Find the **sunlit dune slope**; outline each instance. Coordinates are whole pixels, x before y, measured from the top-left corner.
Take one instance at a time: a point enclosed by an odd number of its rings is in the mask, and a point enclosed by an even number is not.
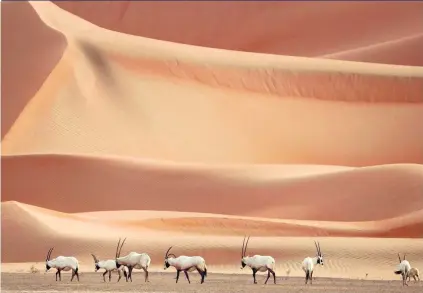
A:
[[[252,236],[248,250],[251,255],[257,252],[273,255],[277,260],[277,270],[279,275],[290,267],[293,275],[301,275],[300,262],[305,255],[313,255],[314,249],[311,237],[276,237],[290,234],[288,222],[266,219],[252,219],[209,214],[141,211],[100,212],[75,214],[66,214],[15,202],[4,202],[2,206],[2,257],[4,262],[32,261],[41,263],[49,247],[55,246],[54,255],[73,255],[79,258],[82,271],[92,270],[92,260],[89,252],[93,252],[100,258],[111,258],[115,250],[116,240],[124,234],[128,238],[123,253],[134,251],[146,251],[152,258],[152,270],[161,269],[163,254],[170,244],[174,246],[174,252],[178,254],[201,254],[207,261],[210,271],[229,272],[239,272],[239,250],[244,232]],[[319,268],[319,276],[340,276],[347,277],[362,276],[362,269],[366,268],[366,272],[378,272],[373,277],[380,276],[393,278],[391,271],[396,262],[396,258],[387,259],[388,254],[395,256],[397,250],[407,250],[408,259],[414,260],[413,264],[419,264],[418,260],[423,254],[421,247],[423,239],[415,240],[363,238],[323,237],[323,230],[312,228],[325,223],[299,221],[297,224],[302,224],[309,229],[297,230],[296,236],[312,236],[320,242],[326,258],[325,268]],[[353,236],[355,232],[354,225],[360,225],[371,234],[383,231],[377,223],[363,223],[359,224],[331,223],[325,232],[337,230]],[[259,224],[262,231],[272,230],[277,234],[268,235],[261,233],[257,229]],[[152,222],[161,222],[161,228],[151,226]],[[180,221],[184,222],[183,227],[174,226]],[[232,236],[227,235],[228,230],[232,230]],[[137,225],[127,224],[129,220]]]
[[[2,165],[7,172],[2,172],[2,201],[13,200],[66,212],[76,212],[106,210],[168,210],[190,212],[199,212],[300,220],[351,221],[370,221],[403,216],[423,209],[423,200],[421,193],[423,186],[423,165],[389,165],[318,173],[300,176],[282,176],[268,175],[265,167],[247,172],[242,170],[249,168],[199,167],[146,162],[130,159],[43,155],[2,157]],[[288,174],[289,167],[285,167]]]

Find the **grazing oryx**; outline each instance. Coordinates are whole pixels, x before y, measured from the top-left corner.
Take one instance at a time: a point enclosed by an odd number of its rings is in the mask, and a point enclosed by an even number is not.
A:
[[[128,277],[131,281],[132,283],[132,271],[135,267],[135,269],[140,269],[144,270],[145,274],[145,282],[149,282],[148,277],[149,276],[148,269],[150,265],[151,261],[151,259],[149,255],[145,253],[130,252],[130,253],[125,256],[121,257],[120,256],[122,248],[126,240],[126,238],[125,238],[122,243],[120,247],[119,249],[119,247],[121,239],[119,239],[118,246],[117,245],[118,253],[116,257],[116,264],[118,265],[122,265],[128,267]]]
[[[275,266],[275,260],[272,256],[267,256],[255,255],[251,257],[246,255],[247,247],[250,235],[245,243],[245,238],[244,239],[241,254],[241,270],[246,266],[251,267],[253,274],[254,284],[257,284],[256,279],[256,272],[268,272],[265,284],[267,284],[269,278],[271,273],[273,276],[274,282],[276,285]]]
[[[403,286],[408,286],[407,282],[407,278],[408,274],[411,269],[410,263],[406,260],[405,259],[405,253],[403,256],[403,260],[401,260],[400,254],[398,254],[399,264],[394,272],[396,274],[401,274],[402,276],[403,282]]]
[[[184,271],[186,278],[190,284],[190,280],[187,272],[197,270],[201,277],[201,284],[204,283],[204,279],[207,275],[207,267],[204,259],[200,256],[181,256],[177,257],[173,254],[168,254],[172,247],[172,245],[167,251],[165,255],[164,266],[165,271],[170,266],[174,266],[177,271],[176,280],[177,284],[179,277],[181,271]]]
[[[323,257],[321,252],[320,245],[319,243],[315,241],[315,245],[316,247],[317,253],[316,257],[310,258],[312,257],[307,257],[303,260],[302,264],[302,268],[306,274],[305,283],[306,285],[308,282],[308,280],[310,280],[310,284],[312,284],[313,274],[314,267],[318,264],[322,265],[323,267]]]
[[[56,282],[59,275],[59,279],[61,282],[61,271],[67,271],[72,270],[72,275],[71,280],[72,282],[74,277],[76,274],[78,282],[79,280],[79,273],[78,275],[79,265],[78,261],[75,257],[71,257],[59,256],[53,259],[51,259],[51,254],[54,248],[54,247],[49,249],[46,259],[46,272],[48,272],[50,268],[56,268],[57,272],[56,273]]]
[[[408,283],[411,279],[411,276],[414,280],[415,281],[420,281],[419,274],[419,270],[416,268],[411,268],[410,271],[409,270],[407,277],[408,275]]]
[[[122,270],[125,277],[127,282],[128,282],[128,277],[126,269],[127,268],[123,265],[117,264],[116,260],[117,257],[118,259],[118,249],[116,249],[115,258],[116,259],[111,259],[102,261],[99,261],[95,255],[91,254],[94,260],[95,264],[95,272],[96,272],[100,269],[105,269],[105,271],[103,274],[103,279],[106,283],[105,276],[108,272],[109,274],[109,283],[111,280],[111,275],[112,271],[117,271],[119,275],[117,282],[119,282],[122,276],[121,275]]]

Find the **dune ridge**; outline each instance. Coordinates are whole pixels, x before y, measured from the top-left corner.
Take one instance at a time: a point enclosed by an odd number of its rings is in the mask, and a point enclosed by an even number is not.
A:
[[[276,258],[279,276],[290,267],[293,276],[304,276],[300,266],[302,258],[314,255],[313,239],[320,241],[326,259],[318,277],[362,277],[365,271],[373,278],[396,279],[392,272],[398,252],[406,252],[414,267],[423,265],[423,137],[422,114],[423,70],[420,49],[423,32],[418,11],[422,3],[389,3],[384,11],[373,3],[275,3],[184,3],[167,18],[177,21],[185,7],[198,5],[200,15],[179,23],[170,31],[164,21],[153,30],[149,20],[133,21],[136,10],[148,7],[159,18],[167,13],[163,3],[129,2],[31,2],[5,5],[10,13],[5,21],[18,29],[31,27],[19,42],[7,35],[12,44],[2,55],[8,58],[5,74],[11,72],[2,114],[9,111],[2,126],[2,270],[16,271],[33,262],[40,266],[49,247],[55,246],[55,254],[77,255],[83,271],[93,271],[91,251],[102,257],[113,255],[118,237],[129,237],[125,252],[143,250],[153,258],[153,270],[162,271],[163,252],[173,244],[177,254],[198,254],[204,256],[212,272],[247,273],[239,271],[239,252],[244,234],[251,234],[250,253],[270,254]],[[240,6],[250,17],[248,31],[241,30],[238,23],[230,25],[230,10]],[[23,49],[30,31],[33,43],[40,35],[43,66],[38,65],[29,49]],[[223,11],[216,29],[206,25],[216,21],[204,16],[204,11]],[[214,40],[210,37],[223,27],[229,30]],[[345,39],[348,23],[360,16]],[[278,14],[286,25],[274,26],[274,20]],[[26,64],[15,64],[20,54],[26,56]],[[23,70],[31,71],[18,80],[16,76]]]

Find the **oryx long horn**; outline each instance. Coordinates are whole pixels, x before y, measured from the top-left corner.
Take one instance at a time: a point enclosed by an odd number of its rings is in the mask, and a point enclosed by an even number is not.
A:
[[[244,248],[245,244],[246,236],[244,236],[243,245],[242,243],[241,257],[242,259],[244,256]]]
[[[119,250],[118,257],[120,257],[122,248],[126,240],[126,236],[122,243]]]
[[[46,258],[46,262],[47,260],[48,262],[52,249],[51,247],[48,251]]]
[[[398,255],[399,261],[401,264],[401,258],[399,252]]]
[[[116,250],[115,257],[116,258],[118,258],[118,253],[121,239],[120,237],[119,239]]]
[[[403,259],[404,261],[405,259],[406,254],[404,252]]]
[[[169,257],[168,256],[169,251],[170,251],[173,246],[169,247],[169,248],[165,254],[165,258]]]
[[[98,259],[96,257],[92,252],[91,254],[96,264],[97,262],[98,264]]]
[[[249,235],[248,237],[245,245],[244,252],[244,257],[246,254],[247,248],[250,237]]]

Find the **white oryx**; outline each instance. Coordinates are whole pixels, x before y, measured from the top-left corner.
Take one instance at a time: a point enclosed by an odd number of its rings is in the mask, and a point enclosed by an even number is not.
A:
[[[116,249],[115,258],[116,259],[111,259],[107,260],[99,261],[96,256],[92,253],[91,254],[94,260],[95,264],[95,272],[96,272],[100,269],[104,269],[105,271],[103,274],[103,279],[106,283],[105,276],[108,272],[109,274],[109,283],[111,280],[111,275],[112,271],[117,271],[119,276],[117,282],[119,282],[122,276],[121,277],[122,270],[125,277],[127,282],[128,282],[128,275],[126,269],[127,268],[123,265],[118,264],[116,260],[119,256],[118,253],[118,249]]]
[[[276,284],[275,267],[275,260],[272,256],[267,256],[255,255],[251,257],[246,255],[247,247],[250,235],[245,243],[245,239],[247,237],[244,237],[241,254],[241,270],[246,266],[251,267],[253,274],[254,284],[257,284],[256,279],[256,272],[268,272],[266,280],[264,284],[267,284],[269,278],[272,273],[274,280],[275,285]]]
[[[408,274],[411,269],[411,267],[410,263],[406,260],[405,259],[405,254],[403,255],[403,259],[402,261],[399,252],[398,254],[399,264],[394,272],[396,274],[401,274],[402,276],[403,282],[403,286],[408,286],[407,282],[407,278]]]
[[[72,282],[74,277],[76,274],[78,282],[79,280],[79,273],[78,275],[79,265],[78,261],[75,257],[71,257],[59,256],[53,259],[51,259],[51,254],[54,248],[54,247],[49,249],[46,259],[46,272],[48,272],[50,268],[54,268],[57,270],[56,275],[56,282],[59,275],[59,279],[61,282],[61,271],[67,271],[72,270],[72,275],[71,280]]]
[[[118,265],[122,265],[128,267],[128,277],[131,281],[132,283],[132,270],[135,269],[140,269],[144,270],[145,274],[145,282],[149,282],[148,277],[149,276],[148,269],[150,265],[151,261],[151,259],[149,255],[145,253],[130,252],[130,253],[125,256],[121,257],[120,256],[122,248],[126,240],[126,238],[125,237],[119,249],[120,239],[119,240],[117,248],[119,250],[118,254],[116,258],[116,264]]]
[[[189,283],[190,283],[190,280],[187,272],[197,270],[201,277],[201,284],[204,283],[204,279],[207,275],[207,267],[204,258],[200,256],[184,256],[184,255],[177,257],[173,254],[168,254],[172,247],[172,245],[167,251],[165,255],[164,266],[164,271],[171,266],[175,267],[177,271],[176,279],[176,283],[178,283],[180,272],[183,271]]]
[[[323,257],[321,251],[319,242],[315,241],[315,245],[316,247],[317,253],[316,257],[310,258],[312,257],[307,257],[303,260],[302,264],[302,268],[306,274],[305,283],[306,285],[308,282],[308,280],[310,280],[310,284],[312,284],[313,274],[314,269],[317,264],[319,264],[323,266]]]
[[[407,278],[408,276],[408,282],[413,278],[415,282],[418,281],[420,281],[419,274],[419,270],[416,268],[411,268],[409,272],[408,273]]]

